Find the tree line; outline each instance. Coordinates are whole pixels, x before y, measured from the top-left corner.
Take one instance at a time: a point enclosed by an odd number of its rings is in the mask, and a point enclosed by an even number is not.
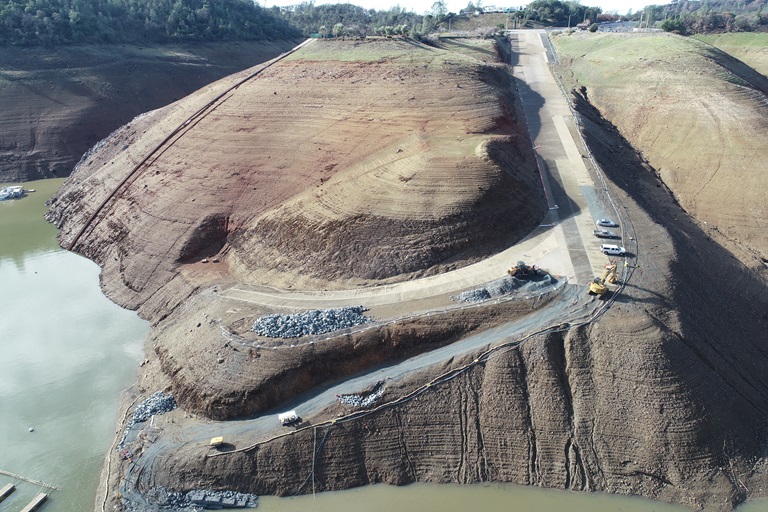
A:
[[[0,5],[0,45],[41,45],[48,46],[78,43],[118,43],[192,41],[270,40],[300,37],[300,31],[272,12],[248,0],[4,0]]]
[[[583,5],[577,0],[570,0],[566,1],[556,0],[535,0],[521,10],[512,15],[522,19],[523,25],[528,21],[535,21],[544,24],[556,26],[575,26],[578,24],[586,22],[596,22],[602,13],[602,9],[599,7],[587,6]]]
[[[413,27],[421,27],[424,17],[397,6],[387,10],[378,11],[350,4],[336,4],[316,5],[310,1],[282,8],[273,7],[273,12],[295,27],[299,29],[305,37],[318,35],[322,37],[343,36],[394,35],[409,34]]]
[[[661,21],[660,27],[668,31],[675,31],[683,34],[688,33],[745,32],[768,30],[768,0],[682,0],[666,5],[652,5],[645,8],[643,13],[650,22]]]

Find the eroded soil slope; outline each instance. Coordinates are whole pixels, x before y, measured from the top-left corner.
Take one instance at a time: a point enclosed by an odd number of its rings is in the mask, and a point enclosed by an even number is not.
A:
[[[307,475],[312,475],[315,490],[338,489],[375,482],[402,484],[415,481],[466,483],[493,480],[578,490],[599,490],[659,498],[706,510],[729,510],[746,498],[765,496],[768,390],[766,337],[768,326],[768,286],[756,273],[746,268],[685,213],[624,137],[583,97],[575,97],[585,137],[638,236],[638,266],[613,307],[594,324],[538,336],[479,365],[450,382],[435,387],[408,403],[352,422],[324,425],[244,451],[209,457],[200,443],[183,443],[151,460],[151,471],[134,472],[136,487],[145,491],[160,485],[175,488],[233,488],[267,494],[308,493]],[[445,370],[445,366],[388,391],[386,398],[402,396]],[[162,428],[173,431],[183,415],[179,412],[162,419]],[[471,356],[451,364],[456,367],[473,360]],[[339,409],[327,411],[323,418],[334,417]]]
[[[517,111],[513,83],[505,66],[485,63],[464,55],[411,42],[369,41],[316,41],[268,67],[255,68],[216,83],[160,111],[153,112],[122,128],[84,162],[55,198],[49,216],[62,228],[60,242],[104,265],[103,286],[117,302],[130,307],[143,306],[146,316],[161,315],[207,280],[205,269],[215,268],[215,279],[285,287],[324,288],[407,277],[467,263],[515,242],[537,225],[546,208],[522,115]],[[215,257],[223,263],[205,266],[200,260]],[[202,106],[202,114],[184,124]]]
[[[765,165],[768,156],[768,79],[732,57],[698,41],[669,34],[575,34],[556,38],[556,45],[562,62],[575,76],[590,102],[596,106],[646,158],[685,209],[711,229],[718,231],[744,251],[751,252],[748,265],[759,268],[768,260],[768,209],[765,198],[768,176]]]
[[[277,42],[198,44],[152,47],[136,47],[125,45],[68,46],[51,49],[8,47],[0,48],[0,149],[0,182],[14,182],[68,176],[79,159],[91,146],[140,113],[166,105],[193,92],[208,83],[276,56],[294,46],[296,42]]]

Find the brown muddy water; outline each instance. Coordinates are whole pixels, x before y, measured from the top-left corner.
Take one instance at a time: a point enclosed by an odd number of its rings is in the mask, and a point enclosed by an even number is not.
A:
[[[51,493],[50,501],[41,508],[45,512],[87,512],[93,510],[102,461],[112,442],[118,411],[119,392],[134,382],[148,325],[134,314],[111,303],[101,293],[98,283],[99,269],[94,263],[58,248],[55,229],[43,220],[44,203],[56,190],[63,180],[46,180],[24,184],[37,191],[20,200],[0,202],[0,396],[0,469],[62,487]],[[657,512],[685,511],[689,509],[654,501],[596,493],[588,494],[500,484],[464,486],[420,484],[397,488],[383,485],[293,498],[261,497],[259,509],[276,512],[338,512],[355,511],[382,512],[465,511],[480,507],[484,510],[524,511]],[[51,492],[40,486],[0,474],[0,487],[15,482],[18,490],[0,506],[1,511],[18,512],[37,492]],[[749,503],[738,512],[767,512],[768,501]]]

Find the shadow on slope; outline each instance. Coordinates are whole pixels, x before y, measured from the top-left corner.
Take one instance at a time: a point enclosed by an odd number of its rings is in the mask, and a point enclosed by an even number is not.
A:
[[[732,502],[738,503],[747,497],[743,483],[739,484],[733,468],[749,474],[756,457],[766,457],[768,398],[768,347],[765,342],[768,329],[768,285],[699,227],[674,200],[672,195],[651,171],[655,171],[637,156],[632,147],[583,95],[574,94],[576,107],[585,121],[582,131],[586,141],[608,178],[628,195],[657,224],[662,227],[674,252],[669,266],[655,257],[656,246],[648,248],[639,232],[639,267],[626,291],[625,304],[646,314],[665,336],[655,342],[666,360],[662,364],[675,373],[681,387],[680,396],[671,400],[687,400],[695,415],[670,428],[692,428],[697,464],[704,462],[713,473],[719,468],[731,466]],[[663,447],[668,451],[684,454],[691,448]]]

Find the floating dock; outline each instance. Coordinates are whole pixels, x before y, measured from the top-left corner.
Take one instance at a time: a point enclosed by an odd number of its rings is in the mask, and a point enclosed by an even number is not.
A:
[[[58,486],[46,483],[41,481],[28,478],[5,470],[0,469],[0,474],[19,480],[21,480],[53,490],[60,490],[62,489]]]
[[[0,502],[1,502],[7,498],[10,494],[14,492],[15,488],[15,484],[9,483],[4,486],[0,491]]]
[[[44,493],[40,493],[24,508],[23,508],[21,512],[32,512],[38,509],[47,499],[48,495]]]

